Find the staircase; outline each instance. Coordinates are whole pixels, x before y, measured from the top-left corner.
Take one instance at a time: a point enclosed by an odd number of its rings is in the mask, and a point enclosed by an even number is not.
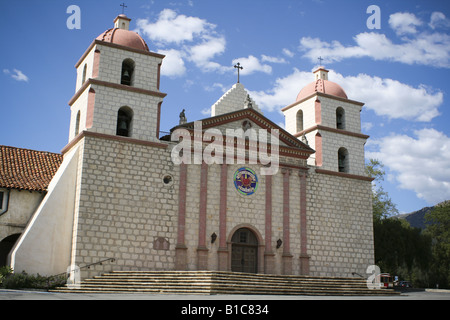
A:
[[[142,293],[165,294],[202,294],[206,295],[223,294],[279,295],[391,295],[399,294],[390,289],[368,290],[365,279],[357,278],[339,278],[258,274],[211,271],[115,271],[83,281],[77,289],[65,287],[57,288],[51,292],[82,293]]]

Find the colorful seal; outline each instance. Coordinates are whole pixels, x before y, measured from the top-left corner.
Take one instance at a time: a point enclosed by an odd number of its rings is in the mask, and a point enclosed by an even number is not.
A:
[[[244,167],[237,170],[234,175],[234,183],[236,188],[238,192],[246,196],[251,195],[256,192],[258,185],[258,178],[256,174],[253,170],[249,168]]]

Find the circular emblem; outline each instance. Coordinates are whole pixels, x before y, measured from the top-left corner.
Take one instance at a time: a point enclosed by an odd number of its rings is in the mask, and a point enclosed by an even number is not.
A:
[[[238,192],[244,195],[251,195],[256,192],[258,185],[258,179],[256,173],[251,169],[243,167],[237,170],[234,175],[234,183],[236,188]]]

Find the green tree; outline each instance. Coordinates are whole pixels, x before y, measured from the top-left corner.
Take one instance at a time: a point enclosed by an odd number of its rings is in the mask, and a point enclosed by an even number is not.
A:
[[[384,169],[384,165],[378,160],[374,159],[370,159],[368,163],[366,163],[365,170],[366,174],[370,177],[375,179],[372,184],[372,197],[373,211],[374,221],[379,221],[386,218],[391,216],[398,215],[398,211],[395,204],[392,201],[388,194],[383,188],[381,184],[384,179],[385,173]]]
[[[433,284],[439,284],[440,288],[450,288],[450,201],[445,201],[435,206],[434,209],[425,215],[425,219],[428,223],[427,227],[424,232],[427,235],[432,238],[432,257],[430,277],[430,282]]]
[[[418,283],[426,282],[426,280],[417,278],[416,274],[425,275],[431,255],[430,246],[431,241],[429,237],[422,235],[420,229],[411,227],[407,221],[397,218],[398,211],[388,194],[381,185],[385,175],[384,166],[379,160],[370,159],[366,166],[366,174],[374,179],[372,186],[372,190],[374,229],[375,262],[383,272],[387,272],[393,275],[397,275],[402,279],[414,280]]]

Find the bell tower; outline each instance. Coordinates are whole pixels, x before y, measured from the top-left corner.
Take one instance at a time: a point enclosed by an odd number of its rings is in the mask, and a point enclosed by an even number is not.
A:
[[[328,80],[328,70],[323,67],[320,67],[314,71],[314,81],[305,86],[297,96],[296,102],[282,109],[285,118],[287,131],[305,142],[316,151],[314,156],[309,158],[308,164],[322,170],[364,176],[364,145],[369,136],[362,134],[361,129],[360,112],[364,104],[360,102],[348,99],[347,95],[340,85]]]
[[[159,131],[161,107],[163,100],[166,94],[159,91],[160,77],[160,69],[164,55],[151,52],[146,43],[136,32],[129,31],[130,20],[125,14],[121,14],[114,19],[114,27],[100,34],[91,44],[75,66],[77,70],[76,93],[69,102],[71,109],[71,120],[69,136],[69,143],[83,131],[87,131],[109,135],[127,137],[139,140],[159,142]]]

